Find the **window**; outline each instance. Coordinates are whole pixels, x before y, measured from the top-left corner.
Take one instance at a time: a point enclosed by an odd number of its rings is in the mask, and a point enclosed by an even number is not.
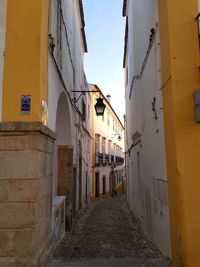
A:
[[[107,113],[107,124],[109,127],[110,123],[110,115],[108,111]]]
[[[108,140],[108,154],[111,154],[111,140]]]
[[[102,137],[102,153],[105,154],[105,153],[106,148],[105,150],[106,143],[106,138],[104,137]]]
[[[99,134],[95,134],[95,154],[98,154],[99,153],[100,141],[100,135]]]

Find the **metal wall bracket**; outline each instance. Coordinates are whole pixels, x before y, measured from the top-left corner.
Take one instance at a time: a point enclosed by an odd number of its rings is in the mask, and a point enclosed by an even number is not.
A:
[[[71,91],[74,93],[80,93],[80,94],[77,99],[76,97],[72,98],[72,102],[75,104],[78,102],[82,95],[83,96],[87,94],[85,93],[95,93],[100,91]]]

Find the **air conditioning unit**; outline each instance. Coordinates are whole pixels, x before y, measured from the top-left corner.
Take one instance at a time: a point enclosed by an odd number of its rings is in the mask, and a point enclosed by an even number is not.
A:
[[[65,198],[66,200],[65,196],[57,196],[53,198],[52,215],[52,228],[54,239],[54,248],[56,248],[56,247],[64,237],[65,235],[65,202],[66,204]]]

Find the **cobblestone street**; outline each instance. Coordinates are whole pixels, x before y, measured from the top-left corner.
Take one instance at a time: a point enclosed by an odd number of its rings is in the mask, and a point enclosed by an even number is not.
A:
[[[54,259],[50,267],[99,267],[109,266],[118,267],[127,267],[131,266],[138,267],[166,267],[170,266],[167,260],[163,258],[159,251],[155,247],[143,234],[138,228],[126,204],[124,196],[120,196],[106,200],[101,200],[91,206],[80,221],[76,228],[66,234],[66,236],[56,251]]]

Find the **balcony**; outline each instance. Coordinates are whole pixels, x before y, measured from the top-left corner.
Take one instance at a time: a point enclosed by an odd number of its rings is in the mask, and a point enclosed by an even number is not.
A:
[[[111,164],[114,163],[115,163],[115,156],[113,155],[111,155]]]
[[[103,153],[99,153],[99,164],[102,165],[103,165],[104,154]]]
[[[119,165],[123,165],[124,163],[124,158],[118,157],[117,155],[116,160],[116,164]]]
[[[101,153],[97,153],[95,156],[95,166],[105,166],[114,164],[119,165],[123,165],[124,163],[124,158],[123,158],[113,155]]]
[[[105,165],[109,165],[110,159],[109,161],[110,157],[109,154],[105,154]]]

